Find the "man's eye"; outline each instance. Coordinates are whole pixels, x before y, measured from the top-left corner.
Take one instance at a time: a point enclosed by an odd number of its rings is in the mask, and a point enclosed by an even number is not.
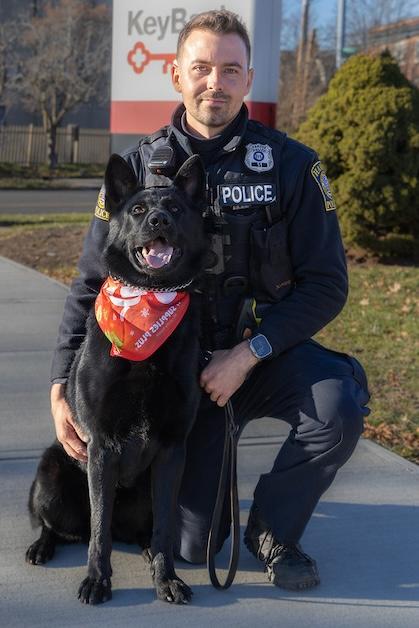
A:
[[[230,74],[234,74],[238,73],[238,72],[237,68],[227,68],[226,67],[225,72]]]
[[[201,73],[206,71],[207,69],[207,67],[205,66],[195,66],[194,69],[195,71],[200,72],[201,72]]]
[[[130,213],[134,215],[142,214],[146,212],[146,208],[140,205],[135,205],[131,208]]]

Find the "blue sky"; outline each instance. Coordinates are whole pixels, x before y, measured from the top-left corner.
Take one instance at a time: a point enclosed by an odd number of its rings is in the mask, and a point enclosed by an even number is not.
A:
[[[336,20],[338,0],[311,0],[310,6],[312,17],[318,32],[318,39],[321,45],[327,47],[328,42],[327,38],[334,35]],[[282,0],[285,15],[295,14],[299,15],[301,4],[301,0]],[[406,16],[419,16],[419,0],[404,0],[412,7]],[[350,11],[350,5],[357,2],[357,0],[347,0],[347,17]],[[393,1],[397,4],[397,0]]]
[[[323,21],[329,21],[330,18],[337,13],[337,8],[338,0],[312,0],[312,5],[317,17],[317,21],[320,23]],[[410,12],[411,16],[419,16],[419,0],[411,0],[412,8]],[[297,6],[301,4],[300,0],[291,0],[292,4],[296,4]],[[284,3],[289,3],[290,0],[284,0]]]
[[[313,5],[316,12],[319,16],[324,15],[330,16],[332,10],[334,11],[337,4],[337,0],[314,0]]]

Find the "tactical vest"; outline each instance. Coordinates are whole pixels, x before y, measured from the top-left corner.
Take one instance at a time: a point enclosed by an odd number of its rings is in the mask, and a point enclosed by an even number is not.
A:
[[[206,270],[205,278],[208,306],[216,339],[216,347],[231,346],[241,301],[247,298],[254,298],[260,305],[278,302],[292,289],[293,283],[291,260],[288,252],[286,215],[282,212],[279,179],[282,148],[286,140],[285,134],[269,129],[250,119],[244,137],[233,138],[207,169],[207,209],[204,215],[213,254],[213,265]],[[141,172],[137,172],[140,183],[146,187],[171,185],[173,176],[190,154],[180,144],[172,127],[168,126],[141,140],[139,146]]]

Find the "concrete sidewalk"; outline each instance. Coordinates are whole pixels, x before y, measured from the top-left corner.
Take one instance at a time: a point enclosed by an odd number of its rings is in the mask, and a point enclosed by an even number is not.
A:
[[[75,593],[85,574],[87,547],[82,545],[59,547],[53,560],[45,567],[26,566],[24,558],[27,547],[36,537],[36,532],[31,530],[26,510],[28,492],[41,451],[53,438],[48,396],[49,367],[66,291],[65,287],[31,270],[0,257],[0,358],[0,508],[0,614],[2,626],[12,627],[133,626],[160,627],[167,624],[174,628],[188,626],[276,627],[345,628],[387,627],[416,628],[419,624],[419,468],[372,443],[363,440],[319,505],[304,535],[303,548],[318,561],[322,583],[317,589],[299,594],[282,591],[269,584],[258,563],[242,545],[239,570],[235,583],[226,593],[211,588],[205,566],[194,568],[179,564],[178,573],[194,590],[193,603],[187,607],[174,607],[156,600],[148,571],[135,547],[117,543],[113,553],[113,600],[99,607],[85,607],[77,601]],[[269,468],[285,434],[284,426],[276,421],[264,419],[247,426],[239,448],[239,473],[242,527],[245,523],[257,477]]]

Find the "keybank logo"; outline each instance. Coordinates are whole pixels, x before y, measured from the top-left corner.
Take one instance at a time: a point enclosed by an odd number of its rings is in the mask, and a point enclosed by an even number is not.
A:
[[[138,35],[142,36],[147,35],[152,36],[157,34],[157,40],[163,40],[168,33],[173,34],[178,34],[182,29],[188,20],[192,18],[195,14],[188,15],[186,9],[180,7],[172,9],[170,14],[165,16],[158,16],[148,15],[142,10],[128,12],[128,35]],[[225,6],[221,4],[220,9],[225,9]]]
[[[151,63],[151,61],[158,61],[163,62],[162,71],[165,75],[176,57],[176,53],[153,53],[149,50],[148,50],[143,42],[137,42],[129,52],[127,57],[129,65],[131,65],[136,74],[140,74],[144,71],[145,67]]]

